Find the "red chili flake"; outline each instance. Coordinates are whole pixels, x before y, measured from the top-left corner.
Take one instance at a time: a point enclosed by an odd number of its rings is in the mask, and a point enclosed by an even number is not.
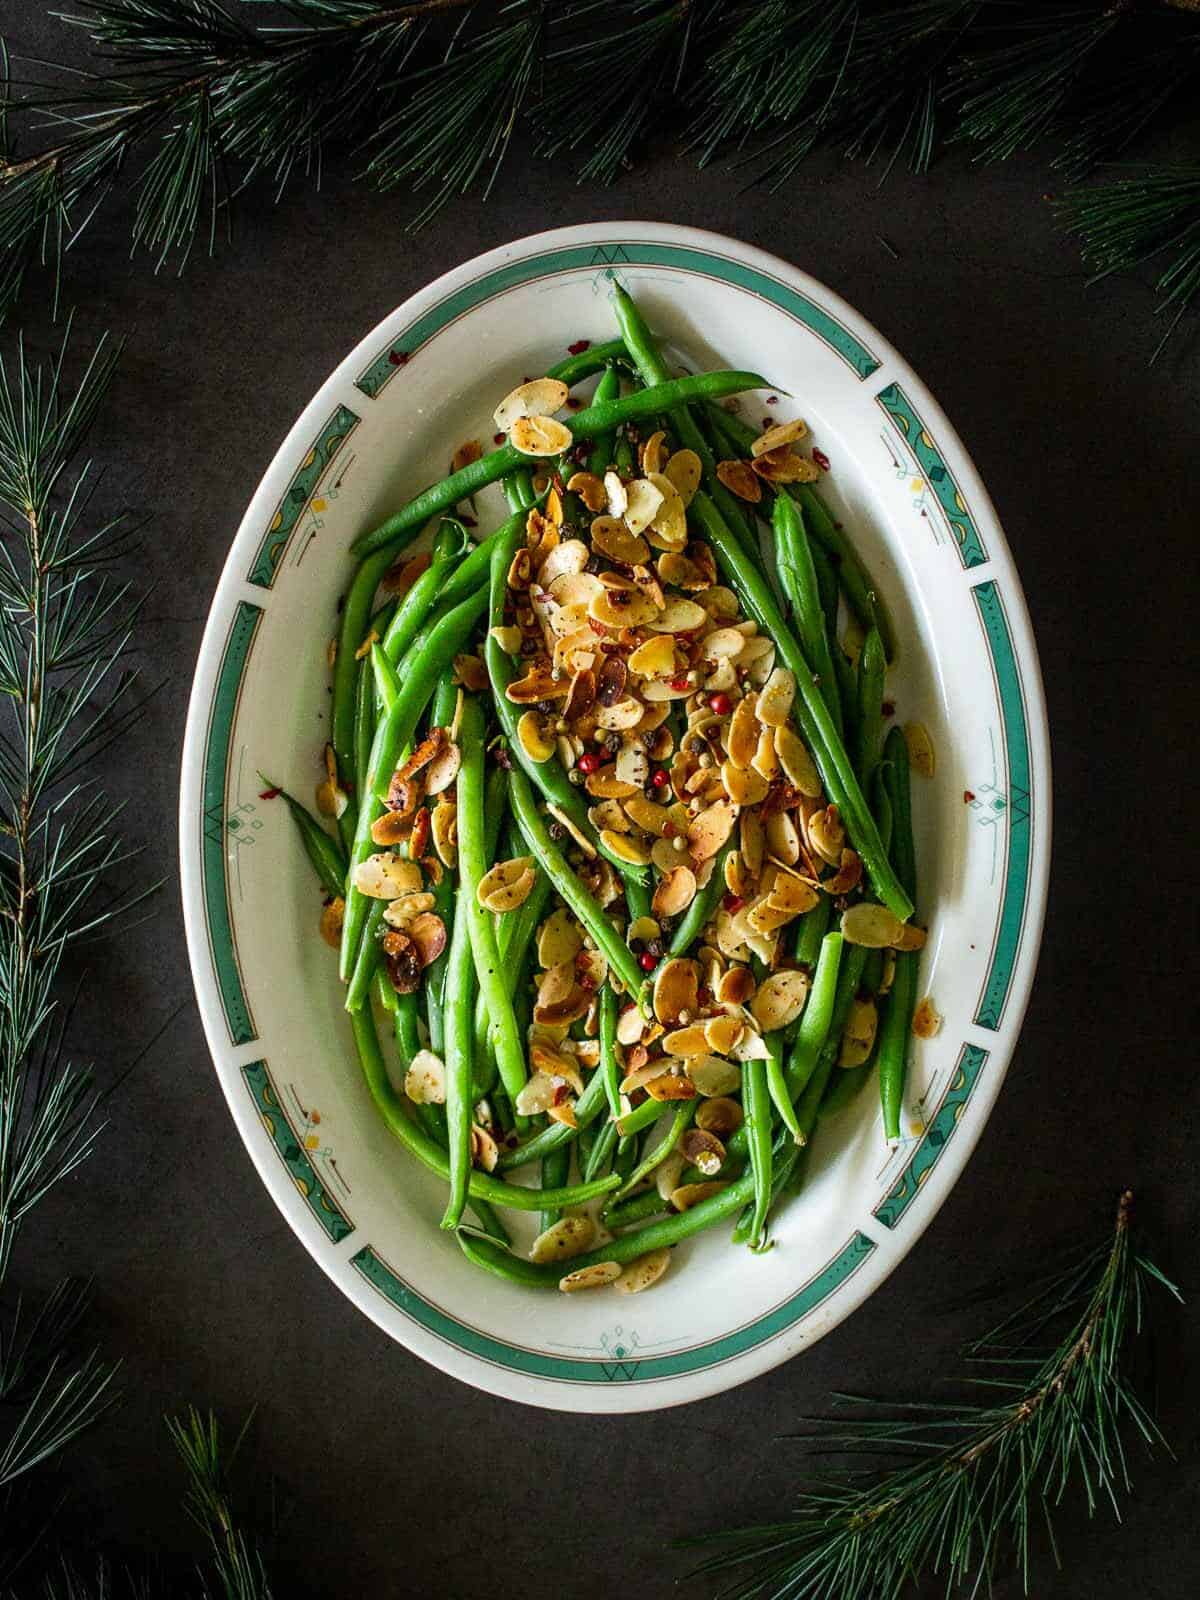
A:
[[[560,1105],[568,1096],[570,1092],[569,1084],[564,1083],[556,1085],[554,1089],[553,1104],[556,1106]]]
[[[728,694],[720,691],[709,696],[709,706],[712,712],[719,716],[728,715],[732,710],[732,703]]]
[[[608,626],[599,622],[593,618],[589,617],[588,622],[589,627],[593,632],[602,637],[606,637],[608,633]]]
[[[493,440],[494,444],[499,445],[503,444],[507,436],[502,432],[498,432],[493,435]]]
[[[676,837],[680,831],[675,824],[667,820],[663,824],[663,830],[662,837],[669,839]]]
[[[964,803],[968,804],[973,803],[976,797],[972,791],[964,789],[963,796]]]
[[[678,676],[669,680],[669,685],[673,690],[680,691],[684,690],[689,686],[688,681],[686,676]]]
[[[566,401],[566,406],[569,411],[577,411],[583,408],[584,402],[581,398],[573,395],[569,395]]]
[[[830,469],[830,461],[826,454],[821,450],[814,448],[812,452],[812,458],[822,470],[828,472]]]
[[[741,909],[745,902],[744,898],[736,895],[731,892],[727,892],[723,897],[722,902],[723,907],[729,914],[734,914]]]
[[[778,403],[778,395],[769,395],[765,404],[770,405],[774,405]]]
[[[882,713],[885,718],[890,718],[894,716],[895,712],[895,703],[890,700],[884,700],[881,707]]]
[[[400,367],[406,364],[410,358],[409,353],[399,349],[393,348],[389,353],[388,359],[390,364],[396,367]]]
[[[278,797],[282,792],[280,788],[276,787],[272,787],[259,793],[260,800],[272,800]]]
[[[655,770],[651,777],[651,783],[653,787],[658,788],[664,787],[668,782],[668,775],[665,770],[660,768]]]
[[[572,355],[577,355],[581,354],[590,348],[591,342],[589,339],[581,339],[567,346],[568,353]]]
[[[644,971],[649,972],[653,970],[657,963],[654,956],[648,951],[644,951],[638,958],[640,968]]]

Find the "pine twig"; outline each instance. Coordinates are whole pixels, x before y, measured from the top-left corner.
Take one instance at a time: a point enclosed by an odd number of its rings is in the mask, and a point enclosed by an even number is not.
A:
[[[228,1476],[251,1418],[227,1455],[223,1455],[217,1420],[211,1411],[205,1417],[192,1406],[185,1415],[166,1419],[168,1431],[188,1472],[189,1484],[185,1505],[191,1517],[208,1538],[211,1564],[200,1567],[204,1600],[271,1600],[272,1591],[262,1557],[254,1541],[237,1524],[228,1484]]]
[[[886,1407],[854,1397],[839,1397],[871,1413],[842,1425],[820,1421],[809,1439],[823,1450],[901,1462],[888,1468],[826,1476],[806,1489],[791,1520],[690,1542],[721,1546],[698,1570],[739,1574],[722,1594],[732,1600],[872,1600],[895,1596],[923,1574],[942,1574],[948,1595],[964,1583],[971,1595],[987,1591],[1003,1563],[1014,1562],[1028,1586],[1031,1531],[1036,1519],[1052,1534],[1052,1513],[1070,1488],[1082,1488],[1091,1514],[1104,1501],[1116,1512],[1130,1486],[1124,1436],[1132,1431],[1148,1447],[1164,1444],[1158,1427],[1135,1391],[1129,1373],[1130,1346],[1141,1329],[1146,1291],[1153,1285],[1179,1293],[1141,1251],[1131,1232],[1132,1194],[1124,1192],[1109,1240],[1055,1276],[1027,1306],[975,1343],[967,1353],[984,1371],[970,1380],[984,1400]]]

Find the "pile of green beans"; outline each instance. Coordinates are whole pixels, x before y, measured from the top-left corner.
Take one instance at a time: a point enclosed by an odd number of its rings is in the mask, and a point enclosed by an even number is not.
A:
[[[707,880],[650,954],[631,945],[625,929],[651,914],[652,875],[598,835],[578,771],[527,754],[510,690],[519,669],[501,642],[512,613],[509,575],[552,481],[569,525],[590,514],[564,483],[580,462],[592,476],[636,477],[636,425],[651,423],[699,459],[701,480],[688,505],[689,539],[706,539],[725,582],[796,682],[792,714],[876,898],[903,923],[916,901],[907,747],[897,728],[885,732],[885,676],[896,642],[883,601],[842,531],[809,485],[765,486],[761,503],[738,500],[716,471],[729,450],[745,456],[756,434],[718,402],[766,384],[746,371],[674,376],[633,299],[618,286],[612,299],[620,336],[561,362],[547,374],[569,385],[598,375],[594,397],[570,414],[571,459],[532,462],[508,442],[426,489],[352,546],[358,565],[343,600],[333,671],[331,745],[341,785],[350,798],[333,834],[293,796],[280,790],[327,901],[323,929],[341,913],[339,967],[363,1080],[386,1126],[411,1155],[447,1185],[443,1221],[473,1265],[519,1284],[548,1285],[602,1263],[623,1266],[730,1219],[735,1240],[766,1249],[773,1212],[803,1171],[802,1157],[822,1116],[835,1116],[877,1072],[885,1137],[897,1141],[920,957],[900,950],[891,964],[842,938],[828,894],[797,920],[777,958],[809,974],[807,1001],[796,1020],[765,1036],[766,1053],[741,1062],[741,1122],[712,1157],[697,1096],[661,1103],[632,1086],[626,1098],[622,1022],[630,1006],[654,1022],[653,986],[665,962],[693,954],[720,913],[738,839],[736,828],[719,850]],[[561,1117],[533,1120],[528,1061],[531,961],[547,915],[565,906],[606,974],[585,1021],[576,1021],[563,1048],[590,1052],[589,1075]],[[375,841],[400,763],[451,743],[456,764],[437,804],[453,804],[455,858],[414,838],[390,848]],[[385,848],[421,863],[421,909],[438,931],[417,986],[399,958],[386,901],[364,894],[363,863]],[[544,1231],[599,1201],[611,1239],[566,1260],[526,1260],[514,1253],[500,1210],[535,1212]],[[480,889],[496,862],[532,863],[533,886],[512,910],[490,911]],[[510,515],[474,543],[452,512],[489,483],[501,483]],[[398,557],[435,518],[429,561],[399,599],[382,583]],[[842,1068],[855,1003],[877,1007],[880,1022],[867,1059]],[[587,857],[618,872],[623,908],[598,899]],[[842,602],[866,629],[856,666],[838,638]],[[378,1029],[387,1020],[408,1092],[395,1088]],[[536,1188],[508,1175],[537,1169]],[[762,559],[763,535],[774,544],[775,560]],[[685,1150],[707,1168],[683,1166]]]

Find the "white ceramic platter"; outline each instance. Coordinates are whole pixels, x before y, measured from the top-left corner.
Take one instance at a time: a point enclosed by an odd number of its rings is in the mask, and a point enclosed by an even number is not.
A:
[[[954,430],[918,378],[873,328],[823,285],[775,258],[726,238],[661,224],[617,223],[563,229],[513,243],[454,269],[394,311],[351,352],[306,408],[268,468],[237,533],[209,617],[197,668],[186,734],[181,793],[182,898],[198,1000],[217,1073],[250,1156],[292,1228],[339,1289],[397,1340],[447,1372],[513,1400],[578,1411],[629,1411],[680,1404],[738,1384],[799,1352],[857,1307],[911,1248],[959,1176],[994,1103],[1026,1009],[1043,919],[1050,836],[1050,769],[1043,694],[1024,598],[991,503]],[[375,1113],[358,1071],[331,954],[315,935],[320,899],[284,805],[261,798],[260,770],[304,797],[312,796],[327,726],[326,647],[351,570],[350,541],[443,472],[456,445],[475,436],[490,445],[492,406],[517,382],[546,370],[574,341],[614,336],[607,292],[614,275],[633,291],[652,325],[691,366],[760,370],[796,398],[747,397],[743,413],[754,422],[802,413],[830,466],[822,487],[884,591],[897,623],[901,657],[892,681],[899,719],[921,719],[932,732],[938,770],[915,794],[921,913],[931,923],[920,982],[946,1020],[938,1036],[913,1046],[901,1148],[887,1152],[873,1092],[819,1131],[804,1191],[783,1210],[768,1254],[732,1247],[725,1227],[679,1246],[669,1275],[632,1300],[607,1289],[570,1296],[518,1288],[474,1270],[438,1226],[441,1187],[396,1144]],[[479,499],[485,527],[501,520],[498,489]]]

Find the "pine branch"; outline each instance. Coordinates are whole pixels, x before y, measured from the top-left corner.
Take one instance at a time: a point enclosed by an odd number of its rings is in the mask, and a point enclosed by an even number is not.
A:
[[[824,1421],[810,1441],[825,1451],[899,1462],[885,1469],[826,1476],[807,1488],[791,1520],[694,1542],[722,1545],[698,1570],[739,1574],[722,1595],[739,1600],[881,1600],[928,1573],[943,1576],[948,1596],[961,1583],[973,1594],[987,1591],[1002,1565],[1014,1563],[1028,1585],[1031,1531],[1035,1517],[1052,1535],[1052,1513],[1069,1489],[1082,1489],[1090,1513],[1106,1502],[1116,1512],[1130,1484],[1124,1436],[1133,1434],[1149,1448],[1163,1443],[1159,1429],[1134,1390],[1129,1370],[1132,1343],[1141,1330],[1146,1292],[1152,1285],[1179,1293],[1141,1252],[1131,1234],[1131,1194],[1124,1193],[1110,1240],[1053,1278],[1031,1303],[974,1344],[968,1353],[983,1371],[970,1380],[981,1401],[884,1407],[853,1397],[840,1397],[870,1414],[840,1425]]]
[[[1099,278],[1165,257],[1168,263],[1158,276],[1159,312],[1167,314],[1167,327],[1151,359],[1158,358],[1178,323],[1200,292],[1200,165],[1143,168],[1111,183],[1073,190],[1061,202],[1070,230],[1081,238],[1085,261]]]
[[[228,1485],[228,1472],[232,1467],[250,1418],[227,1456],[223,1456],[217,1420],[211,1411],[204,1417],[192,1406],[184,1416],[167,1419],[167,1428],[190,1477],[185,1507],[209,1542],[211,1567],[201,1567],[202,1591],[206,1600],[271,1600],[272,1591],[260,1551],[250,1537],[237,1524]]]

